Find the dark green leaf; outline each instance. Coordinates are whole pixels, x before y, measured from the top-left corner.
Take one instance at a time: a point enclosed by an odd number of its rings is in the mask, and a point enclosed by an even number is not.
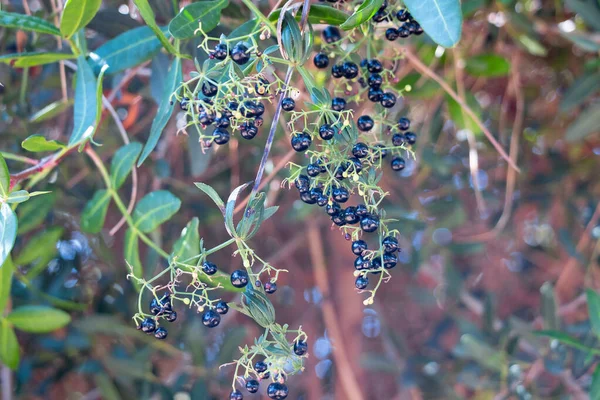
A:
[[[87,203],[82,212],[81,219],[81,228],[84,232],[91,233],[98,233],[102,230],[110,201],[111,197],[110,193],[106,189],[102,189],[95,192],[93,197]]]
[[[174,108],[171,102],[171,96],[175,91],[179,85],[182,79],[181,62],[180,58],[175,58],[172,63],[167,77],[162,99],[152,124],[149,137],[144,147],[142,154],[139,159],[138,164],[139,167],[149,155],[155,147],[161,135],[173,112]]]
[[[56,140],[47,140],[43,135],[39,134],[34,134],[25,139],[21,144],[22,148],[28,151],[33,152],[40,152],[53,151],[61,149],[65,147],[64,144]]]
[[[467,129],[476,135],[480,135],[481,131],[474,119],[473,119],[464,112],[460,104],[457,103],[453,98],[446,94],[447,107],[451,118],[456,126],[457,129]],[[468,92],[466,93],[467,103],[469,105],[476,115],[481,116],[481,107],[472,93]]]
[[[62,60],[73,59],[77,57],[73,54],[67,53],[39,52],[33,52],[29,53],[22,53],[8,54],[0,56],[0,62],[19,68],[43,65],[56,62]]]
[[[131,229],[128,229],[125,234],[124,241],[124,257],[127,262],[131,265],[134,276],[138,278],[143,278],[143,268],[140,257],[139,252],[139,240],[136,232]]]
[[[182,262],[200,254],[200,238],[198,229],[199,227],[199,219],[196,217],[189,221],[185,228],[182,230],[180,238],[177,240],[173,246],[172,257],[177,257],[180,262]]]
[[[567,112],[580,105],[585,102],[588,97],[600,90],[600,75],[596,72],[589,72],[578,78],[566,91],[561,99],[560,108],[561,112]]]
[[[596,0],[565,0],[567,7],[579,15],[586,23],[589,26],[597,31],[600,31],[600,6]]]
[[[10,188],[10,174],[6,163],[3,156],[0,153],[0,198],[7,198]]]
[[[594,104],[589,107],[583,112],[578,117],[567,129],[565,137],[568,142],[575,142],[581,140],[594,133],[600,132],[600,104]]]
[[[337,9],[327,5],[317,4],[312,4],[309,10],[308,18],[308,22],[312,24],[324,24],[338,26],[344,23],[349,17],[349,15]],[[269,14],[269,19],[273,22],[278,21],[282,9],[278,9]],[[302,12],[302,7],[300,7],[295,17],[299,22]]]
[[[592,381],[590,389],[590,399],[593,400],[600,400],[600,365],[596,365],[592,378]]]
[[[589,52],[597,54],[600,50],[600,41],[596,37],[589,34],[572,32],[566,32],[560,31],[561,36],[567,39],[581,49]]]
[[[90,54],[90,59],[96,73],[98,74],[103,64],[109,65],[106,74],[114,74],[129,68],[134,67],[152,58],[156,52],[158,52],[162,46],[156,36],[150,28],[146,26],[142,26],[128,31],[106,42]]]
[[[492,54],[481,54],[468,58],[466,61],[465,69],[470,75],[478,77],[495,77],[506,76],[510,71],[510,65],[509,61],[500,55]]]
[[[11,208],[7,203],[0,203],[0,266],[4,263],[13,247],[15,242],[17,231],[17,217]]]
[[[595,291],[591,289],[587,289],[586,294],[588,306],[589,316],[592,327],[592,329],[597,336],[600,337],[600,296]]]
[[[236,235],[235,226],[233,220],[234,211],[238,195],[242,191],[252,183],[248,182],[235,188],[232,192],[228,198],[227,203],[225,209],[225,225],[230,235],[233,237]]]
[[[44,259],[44,260],[51,259],[57,252],[56,246],[63,233],[63,227],[52,227],[43,231],[42,231],[27,241],[25,246],[15,258],[14,263],[18,265],[26,265],[32,263],[37,260]]]
[[[256,32],[255,35],[254,36],[258,37],[259,33],[255,29],[260,26],[261,22],[259,19],[255,18],[255,19],[250,20],[239,26],[231,32],[228,36],[228,40],[233,40],[239,37],[243,37],[243,40],[247,40],[248,36],[254,32]],[[271,18],[271,15],[268,17]]]
[[[31,115],[28,122],[35,123],[39,123],[52,118],[60,114],[73,105],[73,100],[72,98],[66,101],[58,100],[49,104],[43,108]]]
[[[187,39],[193,37],[195,32],[201,23],[202,29],[206,34],[217,26],[220,20],[221,10],[228,6],[228,0],[215,0],[213,1],[203,1],[190,4],[183,9],[173,18],[169,24],[169,31],[174,38],[181,39]]]
[[[15,370],[19,364],[20,354],[19,345],[13,329],[5,319],[0,318],[0,363],[5,365],[11,369]]]
[[[18,329],[28,332],[37,333],[47,333],[61,328],[67,325],[72,320],[69,314],[61,310],[45,306],[27,305],[15,309],[5,318]]]
[[[96,119],[98,110],[96,98],[96,78],[91,68],[83,56],[79,56],[77,63],[78,67],[76,80],[73,130],[69,142],[69,147],[77,145],[91,138],[95,130]]]
[[[532,332],[536,335],[548,337],[559,341],[567,345],[572,347],[583,351],[592,353],[596,355],[600,355],[600,350],[588,347],[582,343],[577,339],[565,333],[559,331],[555,331],[542,330]]]
[[[343,23],[339,26],[344,30],[349,30],[355,28],[359,26],[363,23],[370,20],[383,4],[383,0],[365,0],[349,18]]]
[[[56,193],[53,192],[45,196],[34,198],[26,202],[17,209],[18,211],[19,221],[18,234],[23,234],[28,232],[35,228],[42,223],[54,205],[56,200]]]
[[[206,194],[210,197],[217,206],[223,215],[225,215],[225,205],[223,201],[215,190],[210,186],[206,184],[200,182],[196,182],[195,185]]]
[[[119,189],[123,184],[133,168],[142,148],[141,144],[137,142],[132,142],[122,147],[116,151],[112,160],[110,172],[111,182],[114,189]]]
[[[282,47],[288,57],[292,62],[297,63],[302,59],[303,54],[302,37],[298,23],[294,18],[290,12],[286,12],[283,18],[281,39]]]
[[[122,399],[116,386],[108,375],[104,373],[94,374],[95,383],[98,387],[102,399],[107,400],[119,400]]]
[[[65,4],[61,19],[60,27],[60,31],[65,38],[69,38],[75,34],[78,31],[86,26],[93,18],[96,13],[99,10],[102,0],[68,0]]]
[[[140,200],[133,211],[133,218],[134,224],[141,232],[149,232],[154,230],[161,224],[168,220],[179,210],[181,203],[179,199],[170,192],[165,190],[160,190],[149,193]]]
[[[0,265],[0,314],[2,314],[7,304],[10,297],[11,286],[14,266],[10,256],[5,261],[3,265]]]
[[[404,2],[411,14],[433,41],[442,46],[447,48],[455,46],[460,39],[462,28],[462,12],[459,0],[405,0]]]
[[[38,17],[15,13],[0,11],[0,26],[22,30],[39,32],[40,33],[45,33],[55,35],[60,35],[60,30],[52,24]]]
[[[134,2],[140,12],[140,14],[146,23],[152,30],[155,34],[163,46],[169,53],[173,54],[177,54],[177,51],[169,41],[163,32],[158,26],[155,19],[155,14],[147,0],[134,0]]]

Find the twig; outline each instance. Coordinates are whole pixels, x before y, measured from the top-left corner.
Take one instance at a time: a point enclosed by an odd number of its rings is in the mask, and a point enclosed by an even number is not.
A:
[[[71,149],[64,150],[42,159],[35,165],[17,173],[11,175],[10,180],[10,187],[11,189],[18,183],[28,178],[33,175],[38,173],[47,171],[53,168],[59,164],[66,156],[76,149],[76,147],[69,148]]]

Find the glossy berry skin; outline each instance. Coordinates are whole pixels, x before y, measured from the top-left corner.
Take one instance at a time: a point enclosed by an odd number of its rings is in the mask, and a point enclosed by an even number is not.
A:
[[[332,109],[335,111],[343,111],[346,107],[346,103],[345,99],[338,97],[336,97],[332,99]]]
[[[406,132],[405,135],[406,141],[411,145],[415,144],[417,139],[416,134],[412,132]]]
[[[379,217],[375,215],[369,214],[362,218],[360,222],[361,228],[364,232],[372,232],[376,231],[379,227]]]
[[[286,398],[287,398],[289,392],[287,386],[278,382],[273,382],[268,386],[267,390],[267,394],[270,399],[278,400],[282,400]]]
[[[239,390],[235,390],[231,392],[229,398],[231,400],[243,400],[243,395]]]
[[[361,161],[357,158],[355,157],[353,157],[349,159],[354,167],[354,170],[357,174],[361,172],[362,170],[362,165]]]
[[[264,288],[266,293],[268,294],[272,294],[276,292],[277,288],[277,284],[274,282],[269,282],[271,281],[264,283]]]
[[[319,207],[323,207],[323,206],[327,205],[329,200],[328,197],[322,194],[317,197],[316,202]]]
[[[323,195],[323,192],[321,188],[317,187],[310,189],[309,193],[312,199],[316,201],[319,197]]]
[[[230,121],[228,117],[222,116],[224,117],[222,117],[215,119],[215,125],[219,128],[228,128],[230,125]]]
[[[180,106],[181,110],[186,111],[189,109],[189,98],[183,98],[180,103]]]
[[[311,136],[307,132],[303,132],[294,135],[291,140],[291,144],[293,149],[298,152],[303,152],[307,150],[310,146],[312,142]]]
[[[333,77],[336,78],[341,78],[343,75],[344,77],[344,70],[343,65],[339,64],[336,64],[332,66],[331,72]]]
[[[368,212],[367,208],[364,204],[360,204],[356,206],[356,215],[360,217],[361,218],[367,214]]]
[[[357,122],[357,126],[359,130],[365,132],[369,131],[373,128],[374,124],[374,123],[373,119],[369,116],[367,115],[363,115],[358,118]]]
[[[350,164],[346,162],[342,163],[342,165],[341,163],[335,171],[334,176],[337,180],[341,180],[340,181],[345,179],[344,174],[344,172],[346,172],[350,166]]]
[[[384,253],[383,258],[384,268],[387,269],[391,269],[395,267],[397,263],[397,258],[395,254],[391,253]]]
[[[354,266],[355,270],[359,270],[357,271],[368,269],[370,268],[370,261],[362,256],[358,256],[355,260],[354,262]]]
[[[324,69],[328,67],[329,63],[329,58],[326,54],[322,53],[317,53],[313,59],[313,62],[316,67],[320,69]]]
[[[396,18],[401,22],[405,22],[411,19],[412,18],[409,12],[405,9],[400,9],[396,14]]]
[[[409,30],[410,33],[416,33],[419,27],[419,24],[415,21],[408,21],[405,25],[404,23],[404,27]]]
[[[381,105],[385,108],[392,108],[396,103],[396,97],[393,93],[387,92],[385,93],[384,93],[380,101]]]
[[[141,326],[141,330],[145,333],[151,334],[152,333],[156,330],[156,323],[154,319],[148,318],[146,318],[142,321]]]
[[[306,341],[299,340],[294,343],[294,353],[299,356],[303,356],[307,352],[308,348]]]
[[[420,24],[417,24],[417,25],[414,30],[413,33],[418,36],[424,33],[424,31]]]
[[[398,250],[399,246],[399,242],[398,241],[395,237],[391,236],[387,236],[382,240],[382,244],[386,252],[391,253],[392,253]]]
[[[209,97],[214,97],[218,92],[218,87],[212,83],[207,81],[205,82],[204,82],[201,89],[204,96]]]
[[[264,104],[258,101],[247,100],[243,102],[241,111],[244,116],[250,118],[254,117],[258,117],[264,114],[265,109]]]
[[[230,280],[233,286],[237,288],[242,288],[246,286],[247,286],[249,279],[247,272],[243,270],[236,270],[230,275]]]
[[[353,156],[360,159],[360,158],[364,158],[368,156],[369,152],[369,148],[367,144],[360,142],[358,142],[353,146],[352,151]]]
[[[162,306],[161,306],[156,298],[153,298],[150,303],[149,309],[152,314],[155,315],[159,314],[162,310]]]
[[[383,71],[383,66],[381,62],[379,60],[375,59],[369,59],[367,63],[367,68],[370,73],[379,73]]]
[[[163,327],[160,327],[156,329],[154,333],[155,338],[162,340],[166,339],[168,334],[167,330]]]
[[[369,77],[367,82],[369,87],[372,88],[376,89],[380,88],[383,82],[383,80],[382,76],[378,73],[374,73],[369,76]]]
[[[310,177],[314,177],[318,176],[321,172],[321,168],[319,165],[312,163],[307,165],[307,173]]]
[[[387,12],[384,10],[378,10],[374,15],[372,18],[372,19],[374,22],[379,23],[385,21],[387,18]]]
[[[310,179],[305,175],[301,175],[296,179],[295,184],[296,187],[300,193],[308,192],[310,188]]]
[[[216,311],[212,310],[207,310],[202,316],[202,322],[206,327],[213,328],[219,325],[221,318],[219,314]]]
[[[217,128],[213,133],[214,138],[214,142],[220,145],[222,145],[227,144],[230,139],[230,135],[228,131],[222,128]]]
[[[250,57],[249,50],[247,46],[239,41],[230,51],[230,56],[236,64],[240,65],[244,65],[249,61]]]
[[[359,239],[360,240],[353,241],[352,244],[352,253],[356,255],[361,255],[364,251],[368,249],[367,243],[363,240]]]
[[[282,109],[285,111],[293,111],[295,107],[295,102],[292,98],[288,97],[287,97],[282,100]]]
[[[375,156],[381,159],[382,159],[386,157],[388,153],[388,151],[383,144],[376,144],[375,147],[376,148],[379,150]]]
[[[202,269],[205,274],[210,275],[214,275],[217,271],[217,267],[214,263],[207,261],[205,261],[202,266]]]
[[[220,43],[215,46],[215,47],[212,53],[213,57],[218,60],[225,60],[227,57],[228,53],[228,49],[226,44],[224,43]]]
[[[169,322],[175,322],[177,318],[177,313],[175,311],[171,311],[171,312],[166,314],[165,317],[165,319]]]
[[[344,219],[342,213],[340,213],[332,216],[331,217],[332,222],[336,225],[339,226],[343,226],[346,224]]]
[[[314,196],[312,196],[310,192],[304,192],[300,194],[300,200],[305,203],[310,205],[315,204],[316,204],[317,200]]]
[[[375,88],[371,87],[368,92],[368,99],[372,102],[380,102],[384,93],[383,92],[380,88]]]
[[[228,303],[224,301],[220,301],[216,304],[215,309],[218,314],[224,315],[228,313],[229,309]]]
[[[332,126],[328,124],[323,124],[319,129],[319,136],[324,140],[330,140],[334,137],[335,133],[335,129]]]
[[[400,133],[397,133],[392,136],[392,142],[393,146],[401,146],[405,144],[406,142],[406,140],[404,134]]]
[[[352,79],[358,76],[359,70],[358,66],[353,62],[347,61],[348,62],[344,62],[343,67],[344,77],[348,79]]]
[[[398,128],[403,131],[407,131],[410,127],[410,121],[409,119],[405,117],[401,117],[398,121]]]
[[[398,29],[398,36],[402,37],[400,38],[405,38],[409,37],[411,33],[409,29],[407,27],[403,26]]]
[[[323,30],[322,35],[322,36],[325,42],[329,44],[335,42],[339,41],[341,39],[341,35],[339,29],[333,26],[328,26]]]
[[[340,213],[342,209],[339,203],[333,202],[332,203],[327,205],[326,207],[326,211],[329,216],[333,216],[338,214]]]
[[[360,220],[358,216],[356,214],[356,209],[354,206],[350,206],[344,210],[344,221],[348,224],[353,225],[351,224],[356,224]]]
[[[263,361],[257,361],[254,365],[254,370],[258,373],[263,373],[267,371],[268,367],[268,365]]]
[[[355,283],[355,287],[360,290],[366,289],[369,283],[369,281],[367,277],[365,276],[359,276],[358,278],[357,276]]]
[[[402,157],[396,156],[398,157],[394,157],[391,161],[391,166],[394,171],[402,171],[405,167],[405,161]]]
[[[213,114],[209,112],[202,110],[198,115],[198,119],[201,124],[205,126],[209,126],[210,125],[214,122],[215,118]]]
[[[250,123],[244,123],[240,128],[240,134],[244,139],[249,140],[253,139],[258,133],[258,128],[254,125]]]
[[[347,189],[343,187],[337,187],[332,190],[332,196],[335,201],[339,203],[345,203],[349,198],[349,194]]]
[[[258,392],[259,388],[259,383],[257,380],[251,379],[247,381],[245,386],[249,393],[254,393]]]
[[[385,33],[386,39],[389,41],[394,41],[398,38],[399,34],[397,29],[393,28],[388,28]]]

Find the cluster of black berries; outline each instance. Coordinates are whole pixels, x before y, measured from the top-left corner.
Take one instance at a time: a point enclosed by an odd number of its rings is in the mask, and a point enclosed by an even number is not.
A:
[[[399,38],[406,38],[413,34],[416,35],[421,35],[424,31],[420,25],[411,15],[406,9],[401,9],[395,13],[395,17],[402,23],[396,28],[388,28],[385,33],[386,39],[390,41],[394,41]],[[388,11],[386,1],[374,16],[373,19],[376,22],[390,21],[394,20]]]
[[[361,290],[366,289],[369,283],[368,277],[367,275],[369,270],[375,274],[381,273],[381,268],[390,269],[394,268],[396,265],[398,260],[395,253],[399,250],[398,240],[392,236],[388,236],[383,239],[380,247],[384,249],[382,256],[376,256],[372,258],[366,257],[366,250],[368,250],[368,245],[364,240],[360,239],[352,242],[352,253],[357,256],[354,263],[354,266],[357,271],[365,271],[356,277],[355,285],[357,289]]]
[[[166,339],[168,332],[166,328],[162,327],[157,327],[157,320],[160,318],[164,319],[169,322],[174,322],[177,318],[177,314],[173,309],[170,296],[169,294],[165,294],[159,301],[154,297],[151,301],[149,306],[151,314],[155,316],[154,318],[145,318],[137,328],[143,332],[149,334],[153,334],[158,339],[162,340]]]
[[[382,63],[376,59],[363,59],[361,62],[361,67],[369,72],[365,83],[364,78],[360,78],[361,85],[368,85],[369,89],[368,94],[368,99],[372,102],[378,102],[385,108],[392,108],[396,103],[396,94],[389,92],[383,92],[382,88],[383,78],[381,74],[384,69]]]
[[[257,379],[247,379],[245,386],[249,393],[257,393],[260,385],[260,381],[270,378],[271,373],[269,370],[269,365],[264,361],[257,361],[254,365],[254,369],[257,374]],[[267,394],[270,399],[279,400],[286,399],[289,393],[288,387],[285,384],[285,374],[277,374],[275,377],[275,382],[270,383],[267,389]],[[293,351],[296,355],[301,356],[305,355],[308,349],[307,341],[299,340],[294,343]],[[233,390],[230,394],[230,400],[243,400],[243,394],[238,390]]]
[[[395,133],[392,137],[392,146],[401,146],[405,144],[413,145],[416,143],[417,137],[414,132],[408,131],[410,128],[410,120],[405,117],[401,117],[398,121],[397,127],[401,132]],[[394,171],[400,171],[404,169],[406,164],[405,159],[399,156],[394,156],[391,161],[391,166]]]
[[[241,65],[245,65],[250,59],[251,54],[250,54],[248,46],[242,42],[237,42],[229,51],[226,43],[220,43],[216,45],[213,51],[209,54],[209,58],[214,59],[220,60],[220,61],[224,60],[229,56],[236,64]]]

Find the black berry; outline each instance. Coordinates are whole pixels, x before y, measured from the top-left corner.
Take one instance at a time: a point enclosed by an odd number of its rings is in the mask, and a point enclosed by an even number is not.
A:
[[[306,341],[299,340],[294,343],[294,353],[299,356],[305,355],[308,349],[308,346],[306,342]]]
[[[307,150],[310,146],[312,141],[310,134],[306,132],[302,132],[294,135],[291,140],[291,144],[293,149],[298,152],[303,152]]]
[[[202,318],[202,322],[206,327],[213,328],[219,325],[221,318],[219,314],[213,310],[208,310],[203,314]]]
[[[154,333],[155,338],[162,340],[166,339],[168,334],[167,330],[163,327],[160,327],[156,329]]]
[[[350,206],[344,210],[344,220],[346,223],[351,225],[356,223],[359,222],[359,218],[356,214],[356,209],[354,206]]]
[[[287,97],[282,100],[282,109],[285,111],[293,111],[295,107],[295,102],[292,98],[288,97]]]
[[[203,84],[201,89],[204,96],[209,97],[214,97],[218,92],[218,87],[212,83],[206,80]]]
[[[401,117],[398,121],[398,128],[403,131],[405,131],[409,129],[410,127],[410,121],[409,119],[405,117]]]
[[[274,282],[269,282],[271,281],[264,283],[264,288],[266,293],[268,294],[272,294],[276,292],[277,288],[277,284]]]
[[[214,275],[217,271],[217,267],[214,263],[207,261],[205,261],[202,266],[202,269],[205,274],[210,275]]]
[[[412,145],[416,143],[417,138],[415,133],[411,132],[406,132],[405,135],[406,141],[410,144]]]
[[[361,255],[363,251],[367,250],[368,247],[366,242],[360,239],[353,242],[352,243],[352,250],[353,254],[357,255]]]
[[[319,136],[324,140],[329,140],[333,138],[335,133],[335,130],[331,125],[327,124],[323,124],[319,129]]]
[[[377,102],[381,101],[383,95],[383,91],[379,88],[377,88],[371,87],[368,92],[368,99],[372,102]]]
[[[391,253],[392,253],[398,250],[399,246],[398,240],[394,237],[392,236],[388,236],[383,239],[382,244],[386,252]]]
[[[258,392],[259,388],[259,383],[258,381],[254,379],[251,379],[247,381],[245,386],[249,393],[254,393]]]
[[[338,97],[336,97],[332,99],[332,109],[335,111],[342,111],[344,110],[346,106],[346,102],[345,99]]]
[[[384,93],[380,101],[381,105],[385,108],[389,108],[393,107],[396,103],[396,97],[393,93],[387,92],[385,93]]]
[[[248,47],[244,44],[240,42],[235,45],[231,51],[230,55],[234,62],[240,65],[244,65],[249,61],[250,57],[249,51]]]
[[[360,290],[366,289],[366,288],[368,285],[369,281],[367,277],[365,276],[359,276],[358,278],[357,276],[355,283],[355,287]]]
[[[347,61],[348,62],[344,62],[343,67],[344,77],[348,79],[352,79],[358,76],[359,70],[358,66],[353,62]]]
[[[391,166],[394,171],[400,171],[404,169],[405,167],[405,162],[404,158],[397,156],[391,160]]]
[[[212,53],[213,57],[218,60],[223,60],[227,58],[228,53],[228,49],[226,44],[224,43],[220,43],[215,46],[215,47]]]
[[[177,318],[177,313],[175,311],[171,311],[171,312],[166,314],[165,319],[169,322],[175,322]]]
[[[332,190],[332,196],[336,202],[341,203],[345,203],[349,198],[349,193],[347,189],[343,187],[337,187]]]
[[[405,138],[404,134],[400,133],[397,133],[392,136],[392,144],[395,146],[402,146],[405,142]]]
[[[379,227],[379,217],[375,215],[369,214],[362,218],[360,222],[361,228],[363,231],[368,232],[372,232],[376,231]]]
[[[398,38],[399,34],[397,29],[393,28],[388,28],[385,33],[386,39],[390,41],[394,41]]]
[[[362,158],[366,157],[369,153],[369,148],[366,144],[361,142],[357,142],[353,147],[352,150],[352,154],[357,158]]]
[[[340,40],[341,39],[341,35],[339,29],[333,26],[328,26],[323,30],[322,35],[325,42],[329,44]]]
[[[249,279],[247,272],[243,270],[236,270],[231,274],[230,279],[231,282],[234,287],[239,288],[245,287],[248,283]]]
[[[156,323],[154,319],[149,318],[145,318],[142,322],[141,325],[141,329],[144,333],[148,333],[149,334],[154,332],[156,328]]]
[[[344,77],[344,70],[343,65],[339,64],[334,64],[336,65],[333,65],[331,70],[333,78],[341,78],[343,75]]]
[[[369,72],[374,73],[379,73],[383,71],[383,66],[379,60],[376,59],[372,59],[367,62],[367,68]]]
[[[317,68],[322,69],[326,68],[329,64],[329,59],[327,55],[323,53],[317,53],[314,58],[313,60],[314,64]]]
[[[242,394],[239,390],[235,390],[231,392],[229,398],[231,400],[243,400],[243,396]]]
[[[319,165],[312,163],[307,165],[307,173],[310,177],[314,177],[318,176],[321,172],[321,168]]]
[[[310,187],[310,179],[305,175],[301,175],[296,179],[295,184],[296,188],[298,189],[300,193],[307,192],[309,192],[308,191]]]
[[[369,76],[369,77],[367,82],[369,87],[372,88],[376,89],[380,88],[383,82],[383,80],[382,76],[378,73],[374,73]]]
[[[222,128],[217,128],[213,133],[215,143],[222,145],[227,144],[230,138],[230,135],[228,131]]]
[[[225,315],[229,311],[229,307],[226,301],[220,301],[216,304],[215,309],[218,314]]]
[[[333,216],[339,214],[339,213],[342,209],[339,203],[333,202],[332,203],[327,205],[326,207],[326,211],[328,215]]]
[[[391,253],[384,253],[383,258],[384,268],[389,269],[391,269],[395,267],[397,263],[397,258],[395,254]]]
[[[367,115],[364,115],[359,117],[357,121],[357,125],[358,129],[364,132],[368,131],[372,129],[374,125],[374,121],[371,117]]]
[[[267,394],[270,399],[278,400],[282,400],[288,397],[288,389],[286,385],[278,382],[273,382],[268,386],[267,390]]]
[[[155,315],[159,314],[162,310],[162,306],[161,306],[156,298],[153,298],[150,303],[149,309],[152,314]]]

